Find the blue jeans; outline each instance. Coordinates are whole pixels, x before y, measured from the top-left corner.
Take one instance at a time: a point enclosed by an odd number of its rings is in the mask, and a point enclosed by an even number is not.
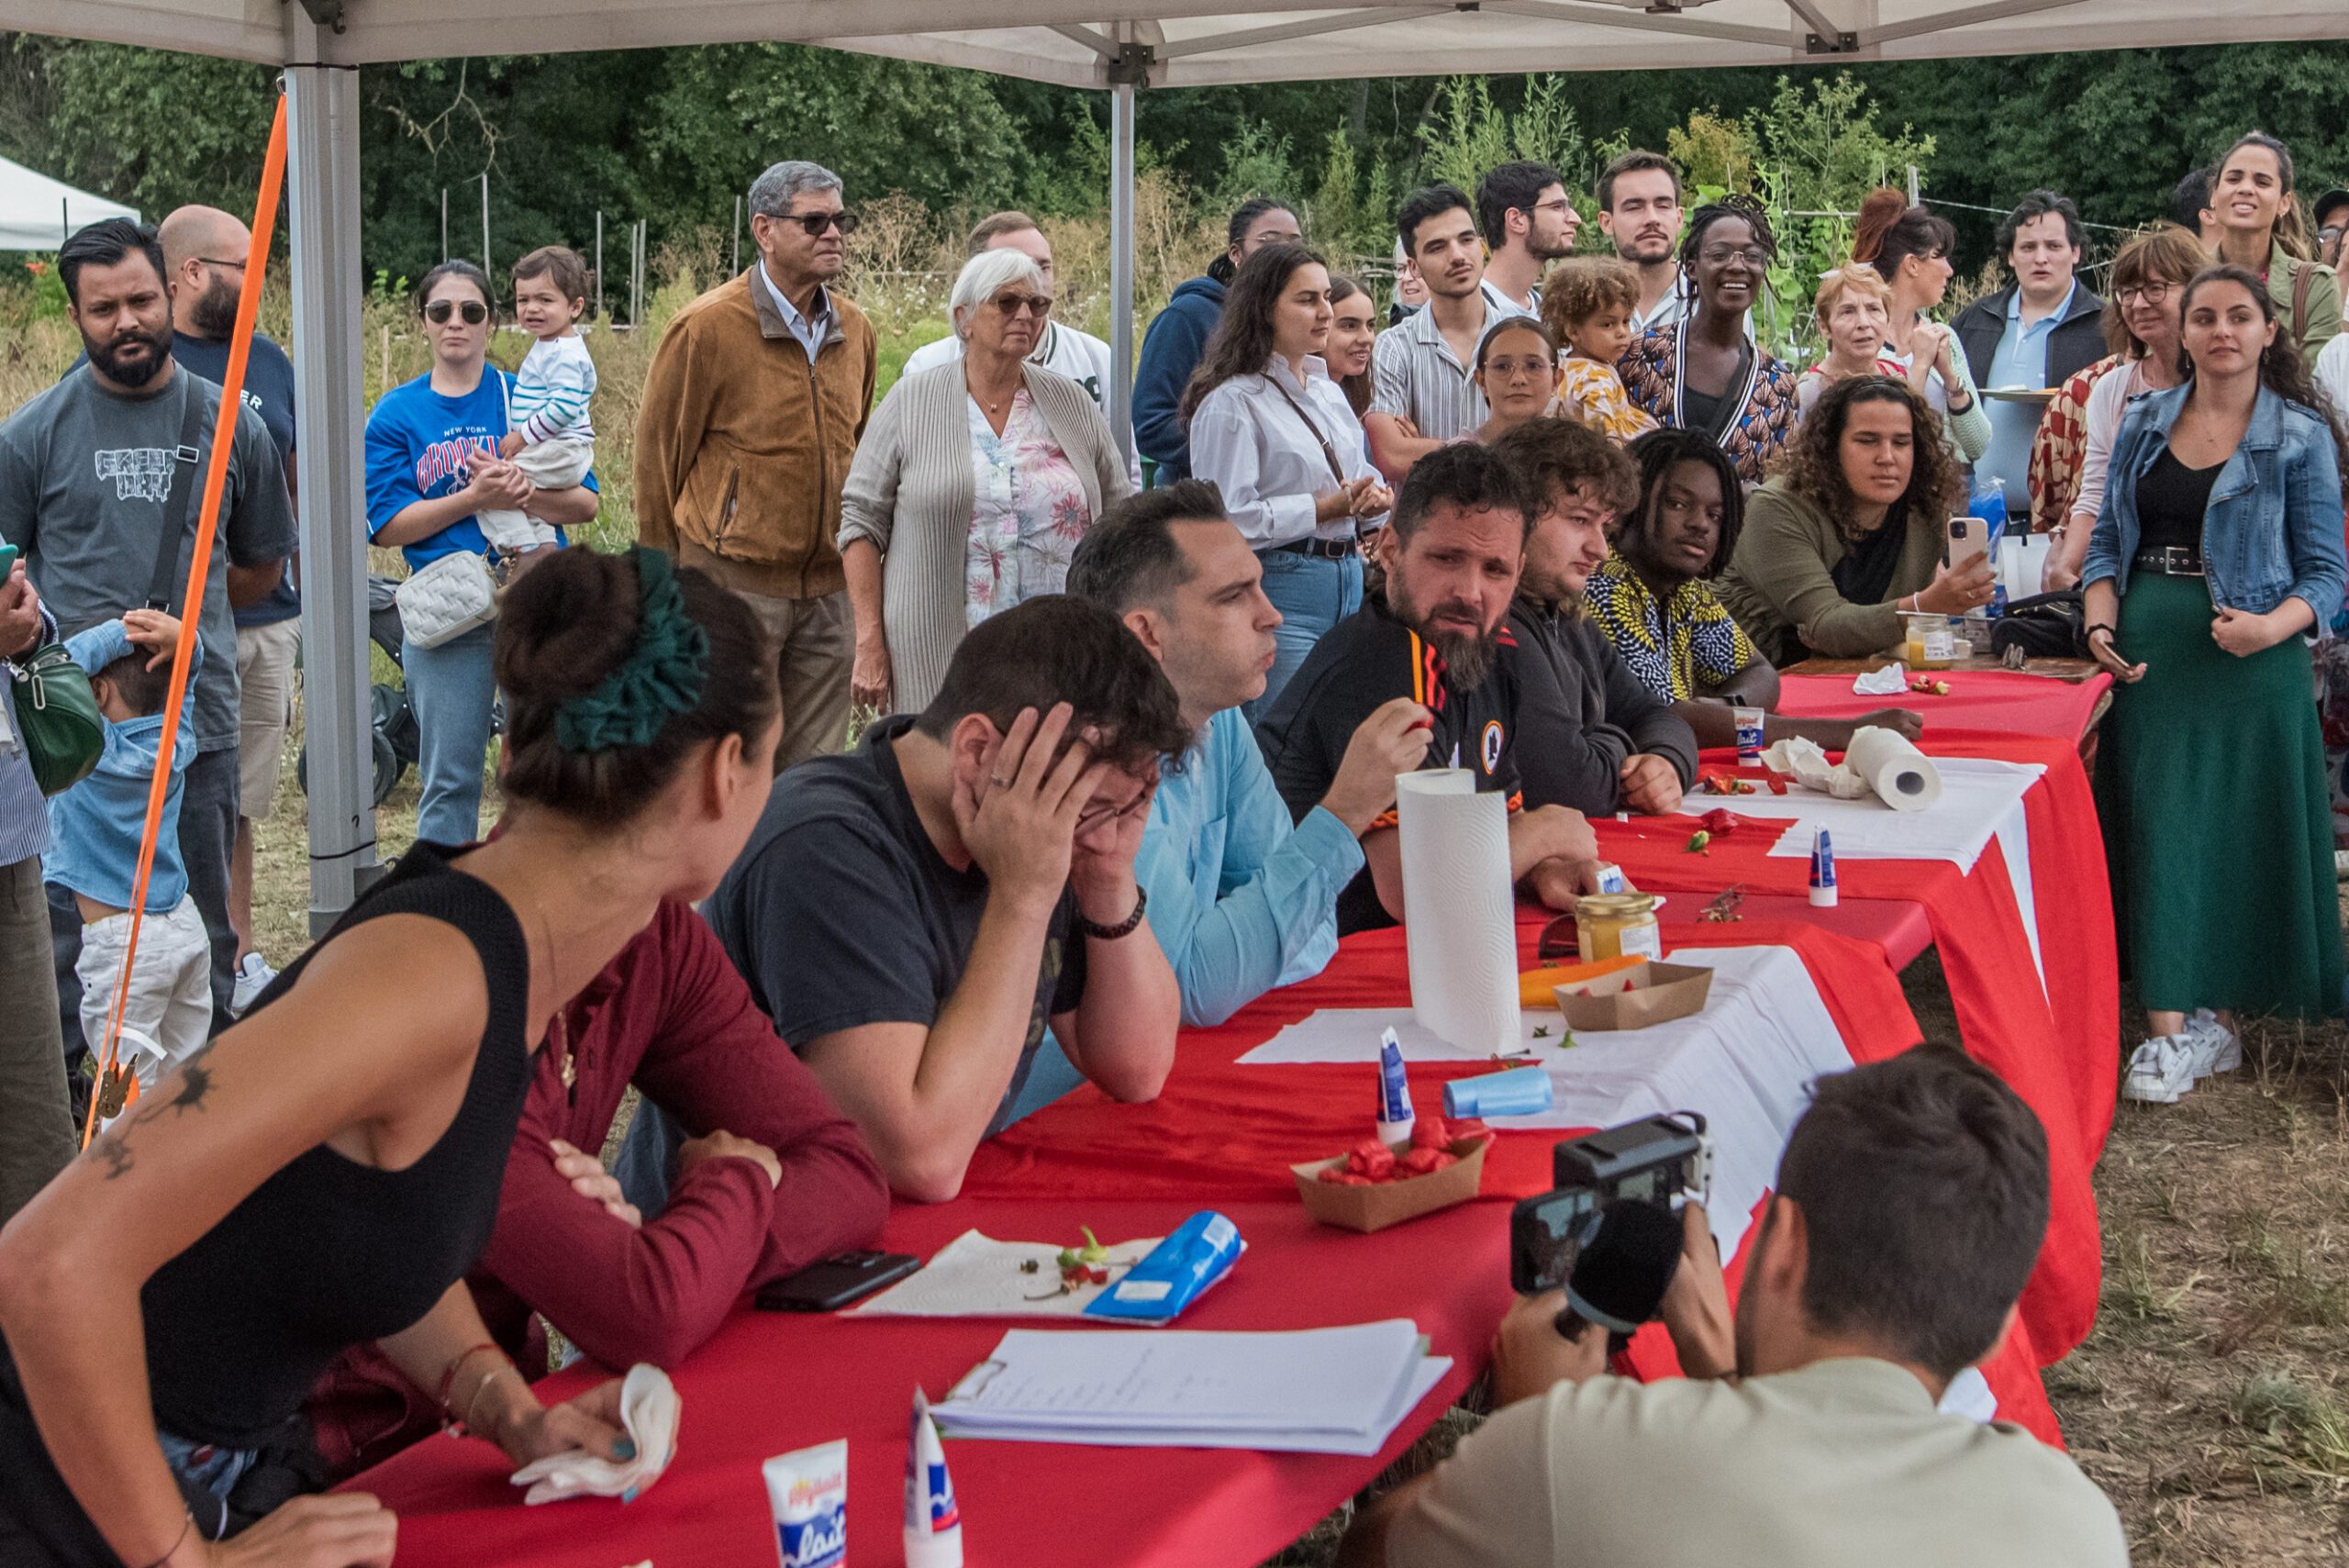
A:
[[[417,839],[441,844],[465,844],[479,837],[479,806],[495,692],[492,661],[493,624],[467,632],[429,650],[404,641],[402,662],[406,686],[418,727],[420,788],[417,833]]]
[[[1358,554],[1337,560],[1308,557],[1296,552],[1274,550],[1260,552],[1264,592],[1285,619],[1275,632],[1275,653],[1264,695],[1242,709],[1252,723],[1270,707],[1324,633],[1362,606],[1364,589],[1363,562]]]

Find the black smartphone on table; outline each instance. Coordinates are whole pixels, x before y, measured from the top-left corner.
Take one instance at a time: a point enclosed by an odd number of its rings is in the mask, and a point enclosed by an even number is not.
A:
[[[761,1287],[754,1296],[754,1306],[764,1311],[821,1312],[838,1310],[908,1275],[922,1266],[918,1258],[912,1255],[858,1250],[822,1260],[791,1275]]]

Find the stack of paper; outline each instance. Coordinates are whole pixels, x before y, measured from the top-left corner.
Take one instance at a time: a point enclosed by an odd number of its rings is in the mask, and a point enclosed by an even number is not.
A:
[[[1450,1359],[1430,1357],[1415,1322],[1395,1319],[1362,1325],[1291,1332],[1166,1332],[1145,1337],[1013,1329],[932,1413],[948,1436],[1120,1446],[1221,1448],[1372,1455],[1450,1367]]]

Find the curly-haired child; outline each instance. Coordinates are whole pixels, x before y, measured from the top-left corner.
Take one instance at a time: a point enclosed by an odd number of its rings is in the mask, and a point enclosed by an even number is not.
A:
[[[1549,273],[1542,285],[1542,319],[1563,346],[1557,393],[1564,408],[1620,443],[1658,427],[1653,417],[1631,405],[1616,363],[1631,343],[1631,320],[1639,300],[1639,273],[1620,260],[1591,257],[1567,259]]]

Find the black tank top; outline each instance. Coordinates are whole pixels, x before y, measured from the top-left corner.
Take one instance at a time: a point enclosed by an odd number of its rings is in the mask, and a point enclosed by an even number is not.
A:
[[[511,906],[486,884],[452,867],[446,851],[420,842],[338,920],[326,940],[363,922],[393,914],[417,914],[456,928],[472,944],[486,981],[489,1013],[463,1101],[445,1133],[417,1162],[396,1173],[361,1165],[321,1144],[274,1173],[200,1239],[153,1273],[142,1293],[148,1368],[157,1426],[182,1438],[235,1447],[255,1447],[296,1413],[311,1386],[342,1350],[413,1326],[484,1253],[493,1229],[507,1158],[518,1124],[529,1075],[524,1018],[529,979],[528,945]],[[257,1012],[284,992],[306,967],[314,945],[254,1005]]]

